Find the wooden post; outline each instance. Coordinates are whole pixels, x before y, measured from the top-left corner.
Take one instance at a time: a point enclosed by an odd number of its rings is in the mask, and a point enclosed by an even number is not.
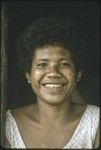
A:
[[[2,3],[1,12],[1,114],[0,112],[1,116],[1,145],[4,147],[5,130],[5,115],[6,109],[7,93],[7,49],[8,45],[7,47],[8,43],[7,45],[8,33],[8,27],[7,29],[8,25],[7,10],[7,3]]]

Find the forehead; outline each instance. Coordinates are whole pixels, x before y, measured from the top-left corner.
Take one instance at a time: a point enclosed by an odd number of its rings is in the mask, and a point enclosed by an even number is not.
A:
[[[44,47],[43,47],[35,49],[34,58],[37,59],[46,59],[44,58],[48,59],[53,58],[57,59],[62,58],[67,58],[71,59],[71,55],[70,51],[65,48],[61,46],[46,46]]]

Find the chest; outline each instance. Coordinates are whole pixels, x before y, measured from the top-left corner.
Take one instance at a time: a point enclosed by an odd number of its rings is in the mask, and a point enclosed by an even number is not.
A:
[[[62,126],[58,126],[60,125],[49,127],[47,124],[47,127],[41,127],[41,128],[34,125],[29,124],[24,124],[23,128],[20,124],[20,129],[22,137],[26,146],[26,147],[31,148],[62,148],[69,142],[72,137],[79,122],[79,120],[78,120],[73,123],[66,125]],[[28,126],[30,125],[30,127]]]

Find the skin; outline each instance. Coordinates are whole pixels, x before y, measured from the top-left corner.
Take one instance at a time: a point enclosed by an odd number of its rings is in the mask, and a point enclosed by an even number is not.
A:
[[[58,46],[49,46],[41,48],[40,48],[36,50],[34,56],[32,64],[32,68],[30,73],[26,73],[26,76],[29,82],[30,80],[31,84],[33,90],[37,96],[37,98],[38,102],[43,101],[52,105],[58,104],[59,103],[63,103],[65,100],[67,103],[67,97],[68,99],[76,86],[76,82],[80,79],[81,75],[81,72],[77,72],[72,58],[70,52],[65,49],[65,48]],[[47,84],[53,84],[51,85],[57,84],[62,86],[60,87],[47,87]]]
[[[33,59],[32,64],[31,72],[26,72],[26,76],[28,81],[28,83],[30,83],[33,90],[37,97],[37,103],[33,105],[26,106],[12,110],[12,114],[16,120],[19,129],[25,144],[27,148],[62,148],[69,142],[73,135],[83,115],[86,108],[86,104],[74,103],[76,102],[71,102],[71,97],[73,93],[75,90],[77,83],[80,79],[82,73],[81,71],[77,72],[74,62],[69,50],[67,50],[63,47],[59,46],[43,46],[45,47],[37,48],[35,51]]]

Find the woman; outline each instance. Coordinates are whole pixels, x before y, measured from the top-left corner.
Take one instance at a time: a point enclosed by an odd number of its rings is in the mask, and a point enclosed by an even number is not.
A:
[[[6,142],[8,147],[15,148],[75,148],[95,148],[99,146],[98,130],[99,122],[99,107],[91,105],[84,103],[79,103],[71,101],[71,97],[76,89],[77,85],[77,82],[79,82],[82,75],[84,64],[84,51],[85,49],[84,40],[82,37],[81,31],[77,24],[65,19],[49,18],[44,19],[40,19],[36,20],[26,29],[25,33],[20,36],[18,43],[17,51],[19,55],[19,63],[24,73],[36,96],[37,102],[31,105],[26,106],[7,111],[6,128]]]

